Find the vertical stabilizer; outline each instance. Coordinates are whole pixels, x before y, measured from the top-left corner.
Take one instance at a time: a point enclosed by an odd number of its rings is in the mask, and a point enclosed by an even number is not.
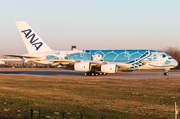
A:
[[[52,51],[47,45],[35,32],[26,22],[22,21],[16,21],[16,24],[18,28],[22,38],[24,42],[29,54],[34,53],[49,51]]]

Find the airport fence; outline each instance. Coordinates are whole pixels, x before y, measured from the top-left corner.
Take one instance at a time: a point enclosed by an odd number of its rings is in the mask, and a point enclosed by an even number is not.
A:
[[[30,112],[26,115],[27,116],[23,118],[27,119],[31,118],[29,119],[111,119],[113,118],[109,118],[105,116],[91,115],[79,113],[77,113],[63,112],[57,111],[41,110],[42,109],[36,110],[31,109],[31,111],[28,111]]]

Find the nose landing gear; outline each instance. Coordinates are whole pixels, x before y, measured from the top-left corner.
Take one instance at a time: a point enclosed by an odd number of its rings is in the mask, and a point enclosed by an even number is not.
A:
[[[165,69],[164,76],[168,76],[168,69]]]

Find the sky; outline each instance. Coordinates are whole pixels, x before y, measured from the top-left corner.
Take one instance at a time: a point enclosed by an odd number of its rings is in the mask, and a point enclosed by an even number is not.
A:
[[[168,46],[180,48],[180,0],[28,0],[0,0],[0,41],[1,39],[0,48],[0,54],[25,54],[27,51],[16,25],[14,21],[26,21],[31,27],[48,45],[52,50],[70,50],[71,45],[76,45],[79,50],[120,49],[158,49],[156,50],[167,48]]]

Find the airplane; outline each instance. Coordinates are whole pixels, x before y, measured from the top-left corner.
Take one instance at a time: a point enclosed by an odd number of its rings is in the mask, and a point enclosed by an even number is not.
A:
[[[12,62],[10,63],[15,62],[13,63],[17,62],[15,63],[19,62],[21,62],[25,61],[21,58],[18,58],[5,56],[0,56],[0,65],[4,65],[9,62]]]
[[[24,58],[25,62],[29,61],[37,63],[45,64],[60,67],[65,66],[73,68],[76,71],[85,72],[84,75],[89,75],[93,76],[101,75],[105,75],[108,73],[115,73],[118,71],[132,71],[136,69],[165,69],[164,75],[168,75],[168,70],[170,70],[170,68],[174,68],[178,65],[177,61],[170,56],[170,55],[162,51],[146,49],[138,49],[134,50],[130,49],[124,50],[77,50],[77,49],[66,51],[56,51],[51,49],[36,33],[25,21],[16,21],[16,24],[27,49],[28,53],[29,54],[24,54],[20,55],[12,54],[4,55],[7,56],[12,56],[17,57]]]
[[[0,65],[4,65],[6,63],[4,61],[0,60]]]

